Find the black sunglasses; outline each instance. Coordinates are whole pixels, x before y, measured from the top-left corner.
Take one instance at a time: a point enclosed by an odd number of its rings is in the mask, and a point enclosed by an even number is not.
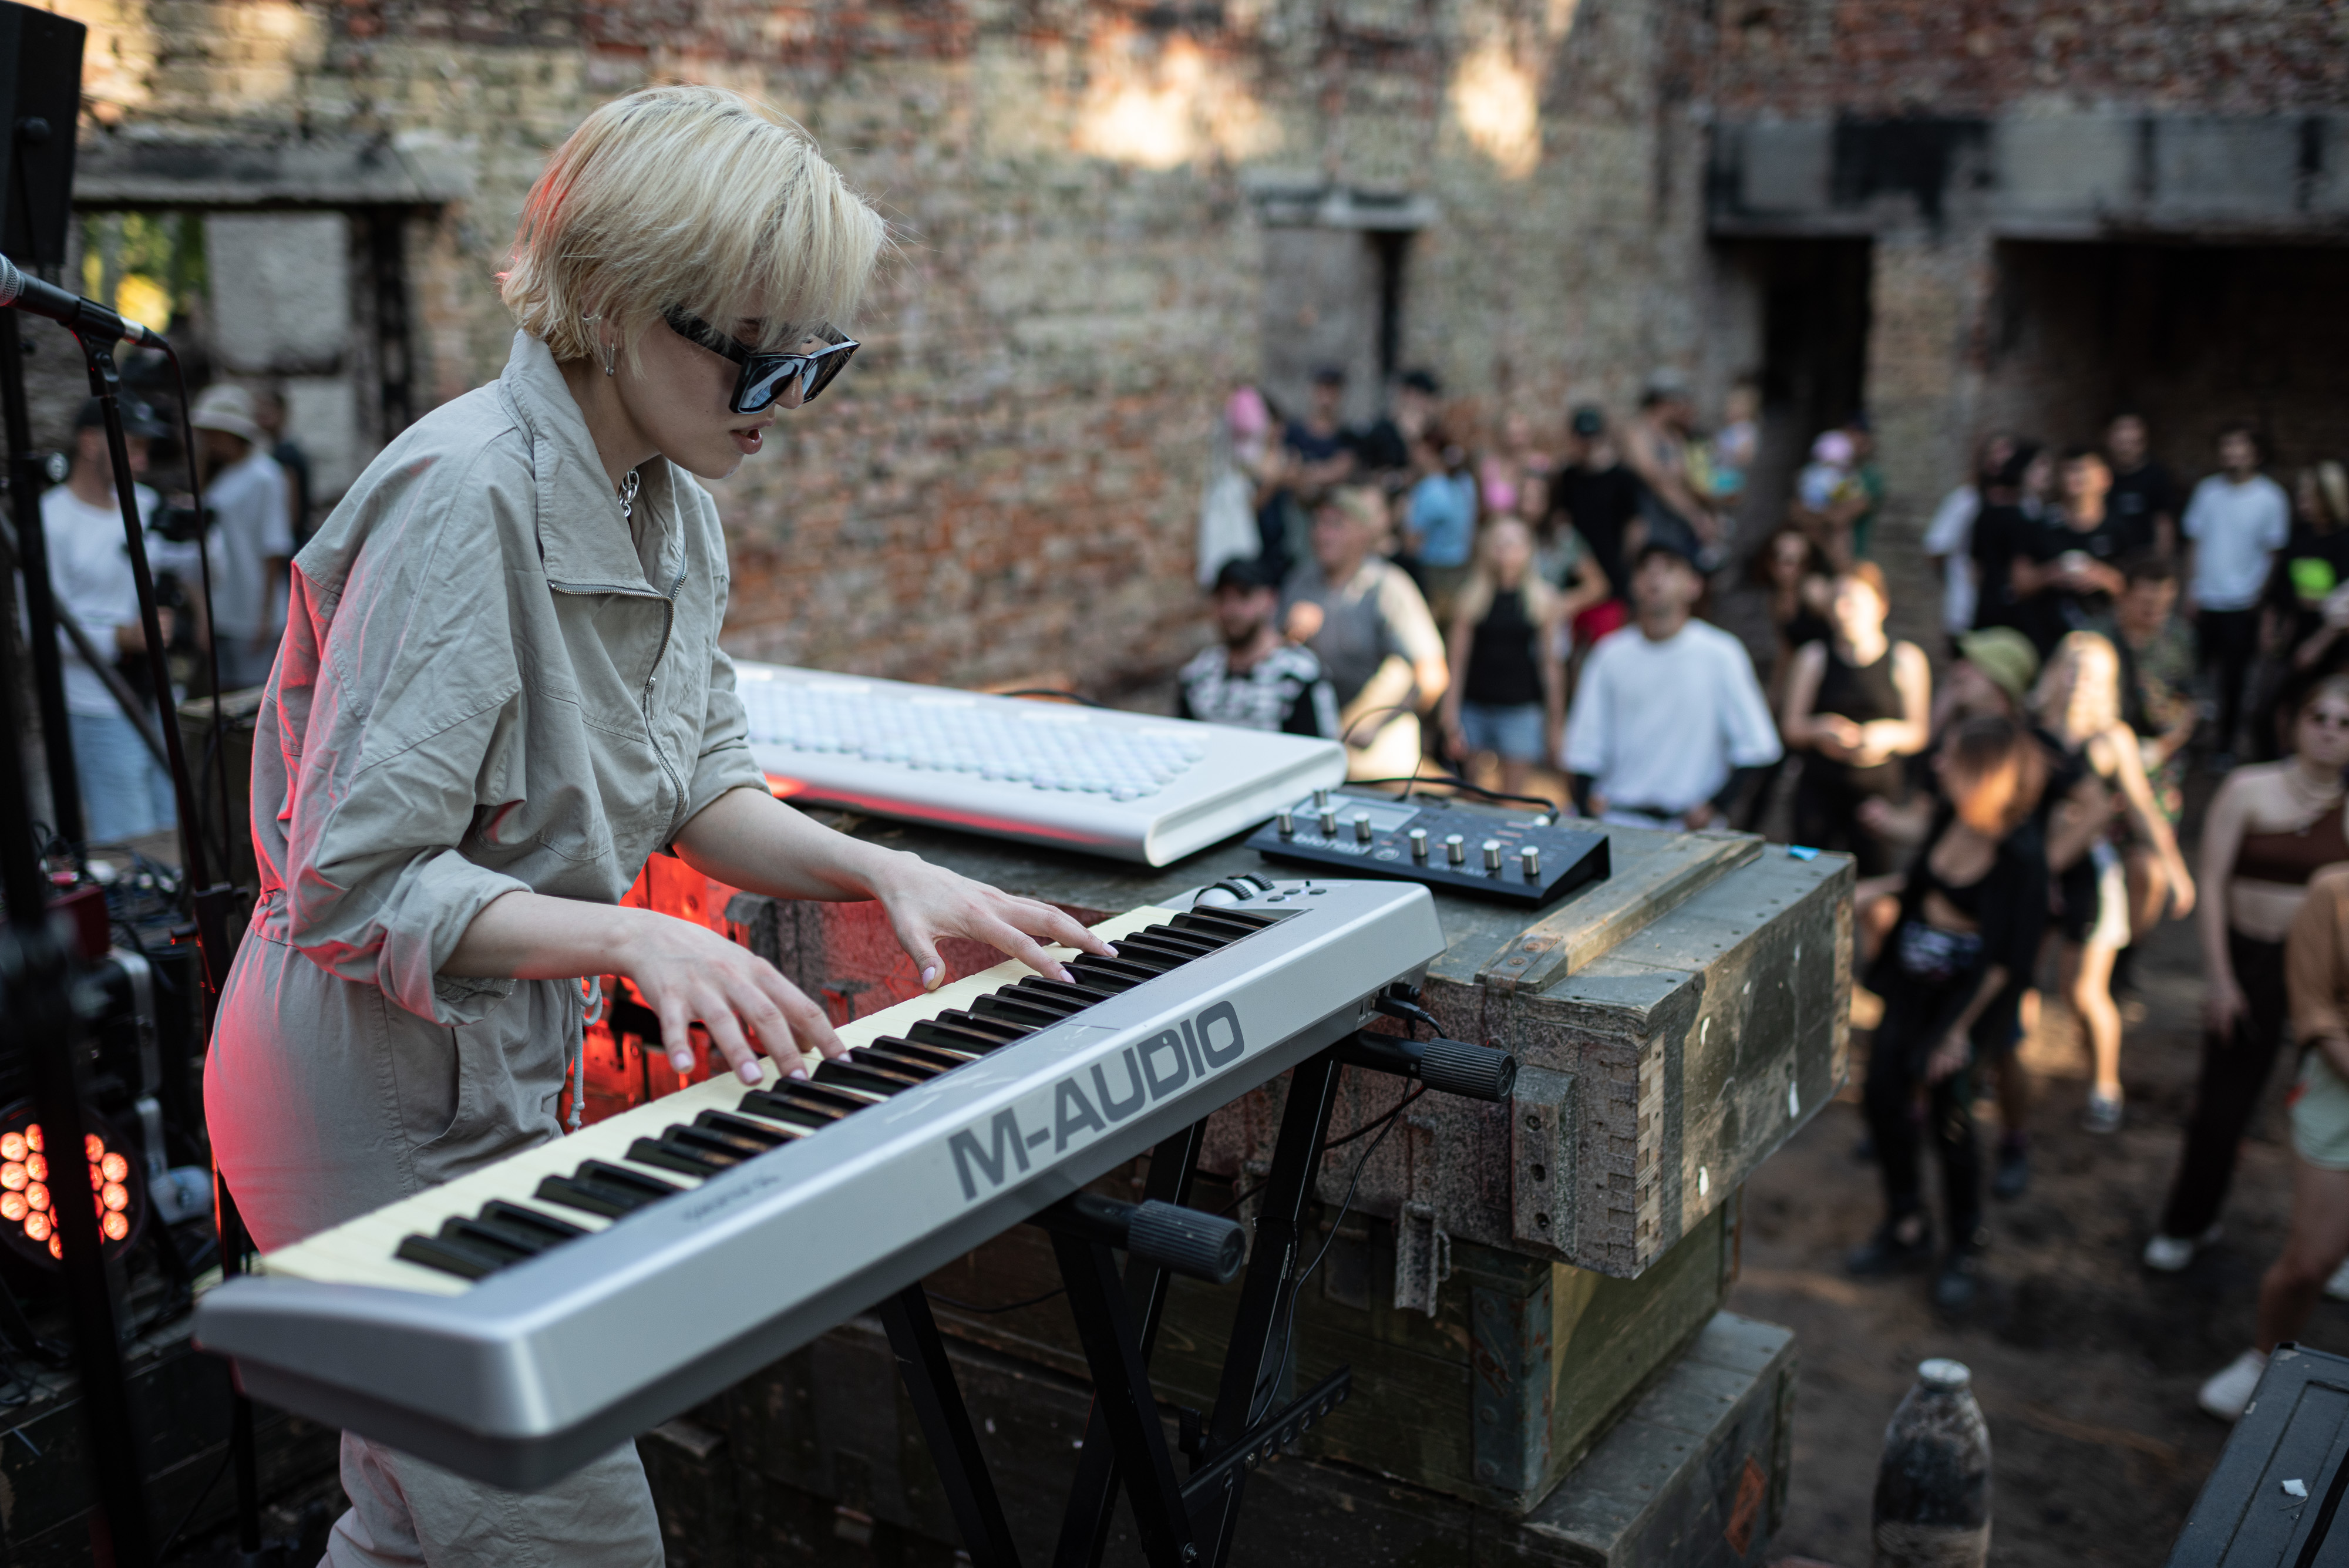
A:
[[[729,405],[732,412],[746,414],[762,411],[784,395],[796,377],[800,381],[802,406],[812,401],[843,370],[860,345],[856,341],[825,330],[826,346],[812,352],[765,352],[750,348],[680,307],[665,312],[664,320],[678,335],[736,363],[741,369]]]

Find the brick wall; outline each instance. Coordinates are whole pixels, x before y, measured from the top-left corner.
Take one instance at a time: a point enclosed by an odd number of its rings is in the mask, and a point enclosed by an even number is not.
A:
[[[1181,12],[1105,3],[750,4],[745,0],[644,0],[543,5],[61,0],[92,28],[84,138],[380,137],[395,152],[461,163],[472,192],[411,223],[407,253],[428,404],[494,375],[510,336],[491,282],[521,200],[547,151],[597,102],[656,79],[710,80],[764,95],[797,116],[894,221],[902,248],[856,330],[868,345],[852,375],[718,492],[737,553],[730,643],[745,653],[890,675],[978,683],[1054,671],[1110,688],[1164,670],[1200,639],[1190,547],[1214,411],[1235,381],[1257,375],[1265,353],[1262,190],[1321,182],[1432,198],[1437,216],[1407,259],[1402,359],[1434,367],[1483,419],[1520,405],[1554,428],[1570,397],[1627,402],[1651,367],[1696,362],[1701,148],[1669,58],[1675,10],[1643,0],[1351,0],[1334,5],[1269,0]]]

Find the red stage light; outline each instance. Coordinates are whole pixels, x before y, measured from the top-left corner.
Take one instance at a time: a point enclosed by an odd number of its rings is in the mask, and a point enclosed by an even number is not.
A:
[[[120,1153],[108,1152],[99,1163],[105,1179],[109,1182],[119,1183],[126,1179],[129,1169],[128,1160]]]
[[[27,1147],[30,1150],[37,1152],[44,1150],[45,1145],[42,1130],[38,1124],[30,1124],[25,1130],[25,1136]]]
[[[101,1222],[101,1231],[108,1241],[119,1241],[127,1238],[129,1229],[129,1220],[124,1214],[118,1212],[107,1212]]]
[[[22,1161],[29,1151],[27,1141],[22,1133],[12,1131],[0,1135],[0,1159],[14,1161]]]
[[[24,1162],[28,1176],[32,1181],[46,1182],[48,1179],[48,1165],[45,1156],[28,1152]]]
[[[42,1212],[36,1212],[26,1216],[24,1224],[25,1234],[34,1241],[46,1241],[51,1233],[52,1222],[48,1215]]]
[[[13,1223],[21,1221],[31,1210],[24,1193],[10,1191],[0,1194],[0,1219]]]
[[[35,1210],[47,1211],[50,1205],[50,1195],[47,1185],[34,1183],[26,1189],[25,1196],[29,1208]]]
[[[0,1165],[0,1189],[10,1190],[22,1190],[30,1181],[29,1172],[22,1162],[9,1161]]]

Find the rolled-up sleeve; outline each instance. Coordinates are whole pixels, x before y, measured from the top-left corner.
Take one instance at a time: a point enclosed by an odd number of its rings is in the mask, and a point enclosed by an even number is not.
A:
[[[256,753],[254,800],[281,799],[274,824],[256,823],[258,840],[277,840],[290,942],[317,965],[346,980],[374,984],[402,1007],[451,1027],[476,1021],[514,989],[512,980],[470,980],[439,975],[472,920],[490,901],[528,884],[471,861],[459,850],[481,809],[503,799],[522,684],[512,633],[507,584],[492,528],[446,515],[450,509],[503,504],[497,485],[483,484],[460,500],[448,484],[423,483],[378,527],[327,610],[298,569],[277,680],[278,746],[264,742]]]
[[[2349,926],[2342,905],[2349,898],[2349,867],[2320,873],[2313,880],[2287,935],[2285,957],[2286,985],[2294,1035],[2304,1044],[2322,1037],[2349,1038],[2349,1019],[2344,1019],[2343,998],[2345,979],[2343,943]]]

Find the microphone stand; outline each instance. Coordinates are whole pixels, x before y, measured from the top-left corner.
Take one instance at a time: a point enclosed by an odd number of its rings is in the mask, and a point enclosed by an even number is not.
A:
[[[5,888],[8,919],[0,934],[0,994],[10,1035],[30,1043],[48,1157],[67,1173],[82,1165],[81,1023],[70,994],[73,965],[60,931],[46,909],[49,880],[27,829],[30,819],[14,652],[0,638],[0,726],[7,753],[0,762],[0,888]],[[90,1520],[93,1558],[106,1568],[144,1568],[154,1561],[142,1470],[145,1450],[136,1433],[120,1347],[119,1297],[94,1210],[70,1199],[53,1209],[71,1308],[75,1355],[98,1506]],[[12,381],[16,364],[0,367],[0,386]],[[25,534],[37,535],[37,519]],[[5,341],[14,346],[13,324]]]
[[[36,502],[41,487],[36,478],[22,371],[23,353],[16,311],[0,309],[0,420],[5,421],[9,457],[7,484],[16,524],[25,594],[29,653],[52,804],[52,824],[79,865],[83,856],[85,827],[56,639],[57,621],[44,531]]]

